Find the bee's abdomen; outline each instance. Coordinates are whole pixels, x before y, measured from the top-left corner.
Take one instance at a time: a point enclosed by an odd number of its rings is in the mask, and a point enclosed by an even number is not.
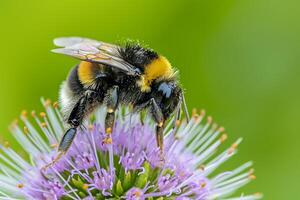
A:
[[[67,79],[67,83],[69,87],[69,88],[73,93],[77,94],[81,93],[83,89],[83,85],[81,83],[79,79],[78,73],[78,69],[79,65],[76,65],[70,72]]]
[[[96,72],[98,68],[96,64],[94,63],[89,62],[85,61],[81,61],[78,67],[77,74],[78,72],[78,78],[81,83],[81,84],[85,85],[89,85],[94,83],[95,79]]]

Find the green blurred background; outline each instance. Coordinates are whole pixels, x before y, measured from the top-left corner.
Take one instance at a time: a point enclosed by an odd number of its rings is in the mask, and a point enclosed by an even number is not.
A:
[[[300,79],[300,48],[299,31],[300,17],[299,2],[290,0],[283,1],[277,0],[239,0],[159,1],[99,1],[50,0],[44,1],[0,0],[1,39],[0,86],[1,91],[0,108],[0,125],[1,137],[12,141],[12,137],[7,130],[7,126],[24,108],[42,110],[39,101],[40,96],[56,99],[60,83],[66,76],[69,70],[77,61],[67,57],[49,53],[53,47],[52,39],[59,36],[84,36],[109,42],[113,42],[128,38],[141,40],[154,49],[168,57],[172,64],[180,70],[181,81],[185,89],[189,108],[205,108],[216,121],[225,126],[230,137],[228,145],[241,135],[244,139],[238,155],[231,160],[230,166],[235,166],[250,159],[255,163],[257,179],[241,191],[246,193],[263,192],[266,199],[299,199],[300,169],[299,129],[300,97],[299,89]]]

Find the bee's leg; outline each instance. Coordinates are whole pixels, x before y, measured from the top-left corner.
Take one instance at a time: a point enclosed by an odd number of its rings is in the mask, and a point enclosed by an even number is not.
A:
[[[119,96],[118,95],[118,86],[113,86],[107,93],[105,98],[105,102],[107,107],[107,111],[105,119],[105,130],[106,136],[103,141],[103,143],[107,144],[109,146],[107,146],[109,150],[109,167],[111,171],[112,169],[111,173],[114,173],[114,160],[113,155],[112,138],[111,134],[113,130],[115,119],[115,114],[116,108],[117,110]]]
[[[182,93],[182,101],[184,113],[187,121],[188,123],[190,120],[190,116],[189,115],[187,106],[183,92]]]
[[[180,102],[174,113],[174,117],[173,121],[172,128],[175,134],[178,124],[180,123],[181,109],[181,104]]]
[[[108,91],[105,100],[107,108],[107,112],[105,120],[105,131],[108,135],[112,133],[113,125],[114,127],[115,115],[115,110],[117,109],[118,103],[118,86],[113,86],[113,88]]]
[[[57,156],[49,163],[42,168],[43,171],[55,164],[58,160],[59,161],[62,156],[66,153],[70,146],[76,134],[76,128],[71,128],[67,130],[62,139],[59,145],[58,152]]]
[[[153,97],[150,101],[150,111],[154,120],[156,123],[156,138],[157,144],[160,149],[160,150],[163,155],[163,141],[164,137],[163,133],[165,125],[164,117],[162,112],[158,105],[157,104],[154,98]]]
[[[68,150],[72,143],[74,139],[77,132],[77,127],[81,125],[82,122],[85,115],[86,109],[87,104],[93,102],[97,95],[97,93],[96,92],[91,90],[87,90],[84,96],[80,98],[76,104],[75,105],[67,121],[68,124],[72,127],[68,129],[63,136],[60,142],[58,149],[58,154],[53,160],[53,161],[42,168],[44,170],[56,163]]]

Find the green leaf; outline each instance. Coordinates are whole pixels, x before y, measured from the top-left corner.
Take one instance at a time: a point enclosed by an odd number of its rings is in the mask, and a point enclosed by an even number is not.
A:
[[[76,188],[82,188],[84,183],[79,179],[77,180],[74,178],[72,178],[72,182]]]
[[[131,174],[129,171],[126,175],[125,173],[125,177],[123,183],[123,187],[126,191],[127,190],[131,187],[131,177],[132,179]]]
[[[147,182],[148,178],[151,168],[149,163],[147,162],[145,162],[143,166],[144,168],[144,173],[138,176],[137,180],[136,178],[135,186],[137,186],[139,188],[144,188]]]
[[[172,176],[174,175],[174,171],[171,171],[173,170],[166,168],[168,169],[163,170],[162,175],[165,176],[168,174]]]
[[[81,191],[80,190],[77,194],[82,198],[86,197],[87,195]]]
[[[86,190],[85,188],[84,190],[85,184],[80,177],[77,177],[77,179],[73,178],[71,180],[71,184],[78,189],[78,193],[81,198],[83,198],[87,196],[88,194]]]
[[[118,180],[116,186],[116,194],[119,196],[123,194],[124,193],[124,189],[123,188],[120,180]]]

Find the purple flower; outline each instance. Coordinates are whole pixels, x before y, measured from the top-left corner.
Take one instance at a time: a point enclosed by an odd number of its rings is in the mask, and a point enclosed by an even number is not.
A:
[[[101,191],[106,196],[111,195],[105,191],[107,191],[112,189],[113,185],[113,181],[114,175],[112,175],[109,173],[104,169],[100,169],[99,171],[93,171],[92,174],[94,178],[93,177],[93,181],[92,186],[93,186],[97,189]]]
[[[2,154],[0,154],[0,198],[7,199],[39,199],[43,200],[64,198],[69,199],[119,199],[134,200],[155,199],[159,198],[181,200],[197,199],[201,200],[221,198],[225,198],[249,200],[262,198],[259,194],[249,195],[235,198],[231,196],[234,192],[255,178],[251,168],[252,163],[248,162],[230,171],[225,171],[217,174],[213,172],[236,153],[237,147],[241,140],[239,139],[223,152],[217,153],[217,149],[226,140],[227,135],[223,133],[224,129],[212,123],[210,116],[205,120],[204,113],[194,115],[188,124],[183,118],[174,130],[168,125],[165,131],[164,155],[161,155],[155,139],[155,127],[151,118],[147,117],[142,124],[139,114],[131,114],[128,108],[121,107],[116,117],[116,123],[110,138],[104,132],[104,124],[105,108],[100,108],[96,113],[93,121],[86,121],[85,129],[79,129],[75,139],[68,152],[55,164],[45,171],[40,168],[52,161],[57,155],[56,149],[64,131],[61,114],[55,102],[53,107],[49,101],[41,100],[45,106],[46,113],[42,112],[39,116],[32,111],[32,119],[24,111],[21,116],[21,121],[12,125],[11,129],[16,139],[22,146],[29,159],[25,159],[10,148],[8,143],[1,146]]]
[[[138,170],[136,169],[142,168],[141,167],[145,160],[143,155],[131,152],[126,152],[125,155],[120,157],[120,163],[124,166],[126,173],[129,170]]]
[[[164,191],[177,186],[179,183],[180,178],[179,180],[179,178],[170,174],[165,174],[167,175],[163,175],[158,178],[158,187],[160,191]]]
[[[144,192],[144,191],[138,188],[133,187],[133,188],[130,189],[126,194],[126,195],[125,199],[128,200],[143,200],[145,199]]]
[[[94,158],[91,153],[84,152],[82,155],[75,155],[74,157],[74,161],[76,165],[77,165],[79,169],[87,169],[91,168],[95,165],[94,162]]]

